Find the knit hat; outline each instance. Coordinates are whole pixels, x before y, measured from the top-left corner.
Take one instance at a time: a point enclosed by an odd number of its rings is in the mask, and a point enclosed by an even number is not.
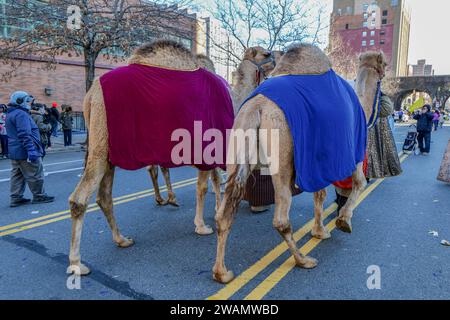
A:
[[[54,108],[58,107],[58,105],[55,101],[54,103],[53,101],[52,106]]]

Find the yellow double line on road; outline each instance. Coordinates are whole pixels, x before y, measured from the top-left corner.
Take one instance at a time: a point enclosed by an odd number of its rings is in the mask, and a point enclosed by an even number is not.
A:
[[[254,264],[238,276],[223,288],[213,295],[207,298],[207,300],[226,300],[230,298],[259,274],[264,270],[278,258],[288,250],[287,244],[282,242]],[[252,291],[243,299],[247,300],[260,300],[278,284],[295,266],[295,262],[292,256],[266,278]],[[297,243],[308,234],[312,229],[315,220],[312,219],[298,230],[294,234],[294,239]],[[382,183],[386,179],[378,179],[367,188],[361,195],[357,201],[356,206],[359,206],[364,199]],[[301,247],[300,252],[305,255],[309,254],[322,240],[314,238],[311,238],[305,245]],[[337,204],[333,204],[324,211],[324,220],[337,210]],[[335,223],[338,218],[334,218],[326,227],[331,232],[336,227]],[[401,163],[409,156],[405,155],[400,158]]]
[[[70,218],[70,210],[65,210],[59,212],[43,216],[33,219],[27,220],[12,224],[0,227],[0,237],[45,225],[63,220]],[[154,189],[149,189],[143,191],[118,197],[113,199],[115,205],[126,203],[154,195]],[[178,189],[187,186],[191,185],[196,184],[198,178],[192,178],[177,182],[172,185],[174,189]],[[95,204],[90,204],[86,212],[93,212],[101,209]],[[166,187],[160,188],[161,192],[167,191]]]

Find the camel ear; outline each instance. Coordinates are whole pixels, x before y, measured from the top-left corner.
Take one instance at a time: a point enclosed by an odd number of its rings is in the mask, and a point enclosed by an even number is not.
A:
[[[257,50],[254,48],[250,48],[246,49],[246,50],[244,54],[244,60],[247,59],[251,59],[255,58],[257,54]]]

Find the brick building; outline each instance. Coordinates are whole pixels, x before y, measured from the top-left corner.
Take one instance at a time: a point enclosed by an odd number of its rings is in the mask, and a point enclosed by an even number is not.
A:
[[[33,57],[21,58],[21,66],[17,71],[7,82],[0,82],[0,103],[7,103],[10,94],[17,90],[24,90],[36,97],[37,101],[49,105],[53,102],[60,104],[70,104],[75,111],[82,111],[82,103],[85,93],[85,79],[84,60],[82,56],[78,57],[61,56],[57,58],[57,63],[52,70],[45,69],[46,62]],[[171,34],[161,31],[161,34],[155,34],[155,38],[165,38],[177,41],[189,48],[195,53],[197,49],[196,45],[198,33],[197,15],[189,13],[185,9],[180,16],[183,36]],[[12,20],[8,19],[6,14],[8,5],[15,0],[0,0],[0,39],[10,37],[23,27],[21,23],[13,24],[9,24]],[[104,58],[100,55],[96,62],[96,76],[99,76],[116,67],[127,63],[124,59],[117,63],[111,61]],[[3,74],[12,68],[8,65],[0,64],[0,74]]]
[[[339,37],[350,46],[354,53],[359,53],[371,50],[380,50],[384,52],[389,62],[389,68],[392,74],[396,76],[408,76],[408,57],[410,30],[410,11],[406,7],[405,0],[334,0],[331,18],[330,42],[332,42],[334,37]]]

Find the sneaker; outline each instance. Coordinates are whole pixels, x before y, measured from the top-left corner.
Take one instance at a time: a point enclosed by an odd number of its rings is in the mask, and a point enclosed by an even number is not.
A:
[[[430,154],[426,152],[423,152],[422,155],[424,156],[428,156]]]
[[[55,198],[56,197],[45,195],[44,196],[40,196],[33,199],[32,204],[49,203],[54,202]]]
[[[262,213],[268,211],[270,207],[268,206],[251,206],[251,208],[250,208],[252,213],[257,214]]]
[[[20,199],[15,200],[10,203],[10,207],[15,208],[13,207],[17,207],[28,204],[32,201],[30,199],[22,198]]]

